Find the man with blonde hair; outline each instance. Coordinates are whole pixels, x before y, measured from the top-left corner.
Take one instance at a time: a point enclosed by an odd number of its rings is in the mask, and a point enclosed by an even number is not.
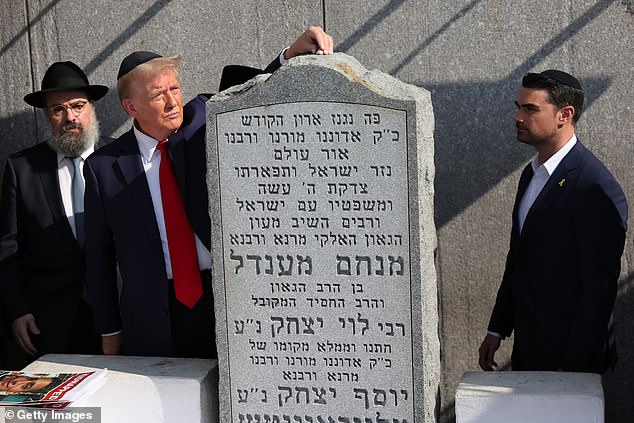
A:
[[[86,232],[88,287],[94,310],[96,330],[102,335],[102,347],[105,354],[171,356],[208,358],[216,356],[211,281],[211,237],[206,180],[205,128],[205,104],[210,96],[200,95],[183,106],[178,57],[164,57],[154,52],[138,51],[127,56],[120,65],[117,86],[122,106],[134,120],[134,127],[109,146],[90,157],[84,170],[86,181]],[[280,60],[320,50],[327,54],[332,53],[332,39],[320,27],[310,27],[264,71],[271,72],[280,67]],[[239,82],[263,71],[243,67],[232,69],[243,74],[230,76]],[[119,264],[123,283],[120,299],[116,286],[116,260]]]

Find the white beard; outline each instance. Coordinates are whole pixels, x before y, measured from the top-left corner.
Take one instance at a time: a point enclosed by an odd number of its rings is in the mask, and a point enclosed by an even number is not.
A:
[[[91,115],[91,123],[88,128],[84,128],[80,123],[68,123],[62,126],[59,136],[51,133],[47,143],[57,151],[65,156],[71,157],[75,157],[80,155],[92,146],[95,145],[99,138],[99,124],[94,109],[90,111]],[[65,132],[72,128],[76,128],[80,129],[80,133],[76,134]]]

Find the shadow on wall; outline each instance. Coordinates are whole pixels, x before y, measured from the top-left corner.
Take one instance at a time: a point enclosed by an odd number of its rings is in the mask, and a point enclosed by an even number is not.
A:
[[[435,132],[436,191],[443,194],[436,197],[436,225],[439,229],[485,193],[502,179],[521,166],[532,156],[534,150],[517,144],[512,119],[514,112],[514,101],[524,74],[531,70],[604,12],[616,0],[601,0],[587,10],[525,60],[504,79],[496,83],[460,83],[441,85],[428,85],[425,80],[407,81],[431,91],[436,123]],[[404,4],[405,0],[391,0],[347,38],[336,46],[335,51],[346,52],[371,33],[384,20]],[[472,0],[401,60],[389,73],[395,76],[430,45],[475,8],[483,0]],[[582,81],[586,97],[585,109],[589,109],[594,101],[603,94],[610,84],[610,78],[599,76],[593,79]]]
[[[150,7],[122,32],[118,35],[99,53],[85,66],[84,70],[88,76],[120,47],[130,39],[151,20],[164,8],[173,0],[157,0]]]
[[[515,126],[512,118],[515,112],[514,101],[521,85],[521,77],[490,83],[454,84],[425,87],[431,91],[435,117],[435,154],[436,176],[435,218],[437,229],[441,228],[481,197],[503,179],[516,170],[525,166],[536,151],[532,148],[516,141]],[[595,100],[599,98],[611,84],[608,78],[583,79],[586,98],[585,109],[590,108]]]
[[[28,28],[38,22],[56,6],[61,0],[53,0],[42,9],[33,19],[29,19],[29,25],[24,27],[13,36],[0,50],[0,58],[23,36],[27,33]]]
[[[0,136],[2,140],[0,144],[0,169],[3,169],[0,173],[0,182],[4,171],[4,167],[7,156],[12,153],[35,143],[36,135],[36,129],[34,125],[34,112],[30,110],[0,118]]]
[[[358,42],[365,38],[372,30],[380,25],[383,20],[384,20],[393,13],[407,1],[405,0],[390,0],[388,4],[387,4],[365,22],[352,34],[346,39],[338,43],[334,49],[334,51],[345,53]],[[478,2],[482,0],[474,0]]]
[[[11,140],[0,147],[0,183],[1,185],[6,159],[10,154],[36,144],[45,140],[47,136],[48,126],[41,113],[35,113],[35,119],[32,111],[27,111],[0,118],[0,134],[3,140]],[[130,25],[116,37],[83,68],[89,79],[96,68],[106,61],[114,52],[130,39],[173,0],[156,0],[151,6]],[[108,95],[97,103],[96,111],[102,135],[110,136],[128,119],[119,102],[116,92],[116,88],[110,87]],[[47,4],[33,19],[27,16],[29,23],[19,31],[5,44],[0,49],[0,59],[22,37],[38,22],[55,8],[61,0],[54,0]],[[32,81],[32,86],[39,90],[41,81]],[[90,81],[98,84],[104,82],[96,81]]]
[[[572,22],[558,34],[542,46],[539,50],[529,57],[509,75],[509,79],[519,79],[527,70],[532,68],[561,46],[587,25],[593,21],[617,0],[600,0],[578,18]],[[403,58],[389,73],[394,76],[398,76],[398,73],[430,45],[464,17],[483,0],[472,0],[459,11],[450,19],[442,25],[430,36]],[[335,51],[346,52],[364,38],[385,19],[405,3],[405,0],[391,0],[388,4],[383,7],[346,39],[342,41],[335,47]],[[632,0],[622,0],[630,12],[632,7]]]
[[[531,149],[518,145],[515,139],[512,121],[514,97],[522,75],[563,44],[605,10],[614,0],[602,0],[589,9],[515,69],[506,79],[496,83],[460,83],[432,86],[427,85],[424,80],[410,82],[427,88],[432,92],[436,121],[436,188],[444,194],[436,198],[436,225],[440,228],[522,164],[532,155]],[[172,1],[156,0],[152,5],[93,58],[84,68],[90,79],[91,73]],[[111,88],[107,96],[96,105],[103,135],[112,135],[127,119],[117,99],[116,90]],[[349,37],[337,45],[336,50],[345,52],[367,36],[389,16],[404,4],[406,0],[391,0]],[[394,76],[434,41],[471,12],[483,0],[472,0],[403,59],[391,72]],[[2,119],[4,140],[30,136],[33,122],[30,113],[22,113]],[[586,108],[590,108],[592,101],[603,93],[609,84],[608,78],[583,82],[587,92]],[[8,148],[0,158],[3,164],[7,153],[35,144],[35,140],[22,139],[14,149]],[[28,25],[35,23],[52,10],[60,0],[56,0],[47,5]],[[26,27],[0,49],[0,56],[27,31]],[[41,128],[38,132],[38,141],[44,140],[45,133]],[[45,127],[40,116],[38,122],[40,128]],[[39,80],[33,85],[39,86]]]

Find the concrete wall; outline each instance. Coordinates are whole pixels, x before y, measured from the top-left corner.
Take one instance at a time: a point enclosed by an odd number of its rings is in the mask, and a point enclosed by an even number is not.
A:
[[[453,417],[453,394],[463,372],[477,369],[477,349],[484,333],[502,271],[510,230],[510,214],[519,173],[532,154],[532,148],[517,144],[511,119],[520,78],[526,71],[562,68],[579,77],[587,92],[586,112],[578,127],[579,137],[606,163],[623,186],[630,204],[634,204],[634,91],[631,84],[634,77],[634,5],[632,0],[570,0],[565,2],[478,0],[444,0],[292,1],[147,0],[135,2],[62,0],[0,0],[4,15],[0,35],[0,85],[5,98],[0,113],[0,163],[9,153],[36,143],[36,114],[21,100],[24,95],[38,88],[46,67],[55,60],[73,60],[86,70],[92,82],[113,86],[120,59],[133,50],[143,49],[182,54],[184,61],[185,97],[216,90],[222,65],[230,63],[264,66],[309,24],[323,24],[336,40],[338,50],[354,56],[367,68],[377,68],[432,92],[436,121],[436,221],[439,238],[438,266],[441,307],[441,336],[443,355],[442,419],[446,421]],[[620,361],[615,372],[605,377],[607,422],[624,421],[634,413],[634,403],[630,400],[634,382],[634,320],[627,315],[634,306],[634,245],[629,231],[616,310]],[[104,134],[117,136],[130,126],[112,91],[97,106]],[[508,362],[509,341],[498,359],[503,368]]]

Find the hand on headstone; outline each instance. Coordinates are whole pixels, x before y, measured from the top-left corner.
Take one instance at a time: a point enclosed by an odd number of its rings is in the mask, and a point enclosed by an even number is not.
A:
[[[284,53],[284,58],[287,60],[293,57],[304,54],[333,54],[333,42],[332,37],[325,32],[321,27],[315,26],[310,26],[303,34],[299,36],[288,49]]]

